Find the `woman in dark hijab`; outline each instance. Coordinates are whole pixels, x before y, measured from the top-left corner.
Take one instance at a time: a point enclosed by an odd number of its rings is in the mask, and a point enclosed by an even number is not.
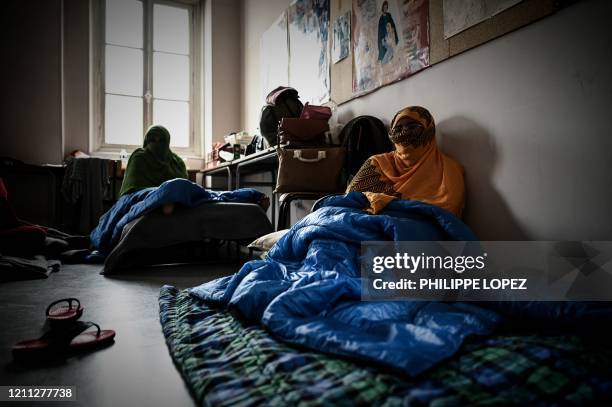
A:
[[[186,167],[184,161],[178,156],[170,150],[170,134],[166,128],[162,126],[156,125],[149,128],[144,139],[143,148],[136,149],[132,154],[128,162],[120,192],[120,196],[149,187],[156,187],[168,180],[176,178],[188,178]]]

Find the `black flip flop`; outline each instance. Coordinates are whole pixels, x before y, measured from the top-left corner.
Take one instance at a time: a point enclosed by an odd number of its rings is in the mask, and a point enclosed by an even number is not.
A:
[[[65,298],[53,302],[48,306],[45,313],[47,319],[51,322],[64,322],[75,321],[81,317],[83,313],[84,309],[77,298]],[[68,305],[56,305],[62,303],[67,301]],[[73,305],[74,301],[76,303],[74,307]]]
[[[115,331],[111,330],[101,330],[99,325],[93,322],[88,322],[76,321],[72,323],[54,327],[43,335],[41,338],[22,341],[14,345],[12,349],[13,357],[20,360],[29,360],[59,356],[71,351],[90,351],[104,346],[113,342],[115,335]],[[95,327],[96,331],[84,332],[91,327]]]

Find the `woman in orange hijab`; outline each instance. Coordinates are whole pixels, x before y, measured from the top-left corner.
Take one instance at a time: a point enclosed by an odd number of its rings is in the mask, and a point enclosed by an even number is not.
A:
[[[397,113],[391,123],[389,136],[395,147],[395,151],[370,157],[364,164],[348,186],[347,192],[355,191],[364,192],[370,203],[369,212],[378,213],[391,201],[397,198],[415,200],[438,206],[460,217],[464,208],[465,189],[462,165],[439,151],[435,138],[435,123],[430,113],[424,107],[414,106],[405,108]]]

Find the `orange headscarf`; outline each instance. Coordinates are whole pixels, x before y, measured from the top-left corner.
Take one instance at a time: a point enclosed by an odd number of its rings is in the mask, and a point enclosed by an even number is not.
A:
[[[430,139],[426,144],[418,146],[396,144],[396,151],[371,157],[371,161],[384,182],[390,183],[396,196],[381,193],[365,192],[370,202],[370,212],[377,213],[399,195],[403,199],[416,200],[441,207],[460,217],[464,206],[465,192],[463,169],[459,163],[439,151],[435,138],[435,123],[428,111],[423,108],[417,106],[406,108],[397,113],[391,123],[392,131],[398,122],[405,118],[416,121],[423,126],[424,134],[431,132]]]

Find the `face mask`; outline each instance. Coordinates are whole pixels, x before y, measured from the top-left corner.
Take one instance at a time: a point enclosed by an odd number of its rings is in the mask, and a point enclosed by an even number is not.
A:
[[[403,126],[397,125],[390,131],[389,136],[390,140],[395,144],[406,146],[418,147],[426,145],[433,139],[434,133],[432,130],[425,131],[422,125],[416,122],[411,122]]]
[[[158,141],[154,141],[156,142],[151,142],[147,144],[146,149],[150,151],[156,158],[160,160],[164,160],[167,158],[169,151],[168,147],[162,143]]]

